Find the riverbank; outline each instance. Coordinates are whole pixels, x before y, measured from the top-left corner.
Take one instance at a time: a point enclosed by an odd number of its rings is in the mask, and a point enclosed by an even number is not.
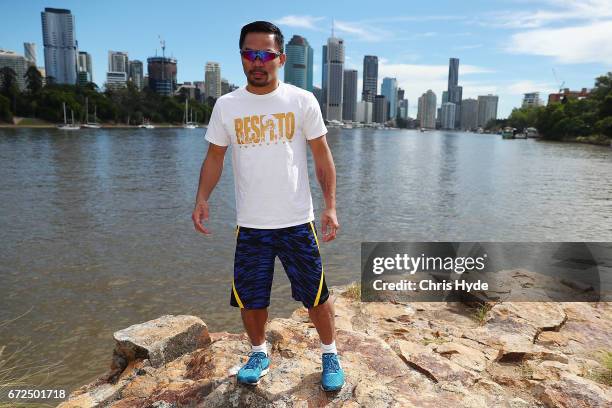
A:
[[[57,128],[57,124],[34,118],[14,118],[14,124],[0,122],[0,128],[23,129],[34,129],[38,128],[45,129],[53,129]],[[139,125],[116,124],[112,123],[100,123],[101,129],[139,129]],[[150,123],[157,128],[183,128],[183,124],[163,123]],[[199,127],[203,128],[207,125],[200,124]]]
[[[331,289],[336,314],[337,342],[341,363],[346,373],[346,385],[338,392],[326,393],[320,389],[320,356],[318,336],[305,308],[299,308],[288,318],[275,318],[268,322],[266,336],[271,348],[271,369],[256,388],[236,384],[235,375],[250,349],[246,334],[211,333],[199,317],[166,315],[151,321],[134,325],[113,334],[116,342],[109,371],[95,381],[76,390],[59,407],[198,407],[389,406],[536,407],[606,406],[612,403],[610,352],[612,348],[612,303],[530,302],[486,304],[475,308],[459,303],[433,302],[359,302],[359,285],[354,284]]]

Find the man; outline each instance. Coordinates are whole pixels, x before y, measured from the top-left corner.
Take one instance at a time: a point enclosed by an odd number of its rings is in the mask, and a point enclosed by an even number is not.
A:
[[[315,162],[316,172],[325,200],[325,207],[321,215],[324,243],[333,240],[339,228],[335,205],[336,176],[332,155],[326,141],[326,129],[317,100],[311,92],[279,81],[278,72],[287,59],[283,51],[284,40],[280,29],[267,21],[256,21],[242,27],[239,43],[243,69],[249,84],[219,98],[214,107],[205,137],[210,143],[201,171],[195,207],[192,217],[196,230],[206,234],[211,232],[201,223],[209,218],[209,197],[221,175],[226,148],[231,144],[237,209],[236,246],[230,304],[240,308],[242,320],[252,346],[248,361],[238,372],[237,381],[247,384],[255,384],[268,372],[270,362],[265,335],[275,259],[279,257],[291,283],[292,297],[306,307],[320,337],[322,357],[321,387],[327,391],[339,390],[344,384],[344,373],[338,358],[335,342],[334,310],[325,280],[309,184],[307,161],[307,143],[310,147]]]

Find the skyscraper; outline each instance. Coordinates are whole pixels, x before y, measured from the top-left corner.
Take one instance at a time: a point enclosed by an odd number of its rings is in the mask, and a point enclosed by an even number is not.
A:
[[[91,55],[84,51],[79,51],[78,56],[77,68],[78,74],[78,81],[79,85],[85,85],[90,82],[93,82],[92,62]]]
[[[24,43],[24,55],[25,59],[31,62],[33,62],[33,65],[36,65],[36,47],[35,43],[25,42]]]
[[[431,90],[429,90],[419,97],[418,104],[418,118],[420,122],[420,126],[424,128],[434,129],[436,120],[436,94]]]
[[[397,112],[397,82],[396,78],[385,77],[382,82],[381,89],[381,94],[385,95],[387,99],[388,103],[388,110],[387,115],[388,115],[387,119],[395,119]]]
[[[440,124],[442,129],[453,129],[455,124],[455,111],[456,105],[451,102],[444,102],[441,107],[441,115]]]
[[[472,130],[478,128],[478,101],[475,99],[462,99],[461,120],[461,129],[466,130]]]
[[[77,41],[75,37],[75,22],[74,17],[69,10],[65,9],[50,8],[46,8],[41,14],[45,64],[45,70],[47,78],[53,78],[54,83],[63,84],[76,84],[77,80]]]
[[[343,120],[354,121],[356,120],[357,98],[357,87],[358,89],[357,78],[358,74],[357,70],[344,70],[343,87],[343,103],[342,118]]]
[[[292,84],[306,90],[313,91],[313,50],[306,39],[298,35],[294,35],[286,45],[285,50],[287,58],[284,67],[284,82]]]
[[[108,87],[116,88],[125,86],[127,83],[129,72],[129,60],[127,52],[115,51],[108,51],[108,57],[107,86]]]
[[[326,51],[325,64],[326,66],[324,70],[325,82],[322,84],[325,101],[325,116],[327,120],[333,120],[342,121],[343,94],[344,60],[345,56],[344,47],[344,43],[342,39],[334,37],[332,31],[332,36],[328,38],[327,45],[324,47]]]
[[[142,61],[138,60],[129,61],[129,80],[140,90],[142,90],[144,86],[144,72],[143,65]]]
[[[485,127],[489,121],[493,119],[497,119],[498,96],[489,94],[485,96],[478,96],[478,127]]]
[[[221,83],[221,73],[220,64],[217,62],[207,62],[205,68],[205,98],[213,97],[216,101],[222,94]]]
[[[146,81],[147,86],[156,93],[167,96],[172,95],[177,86],[177,60],[173,58],[156,56],[147,58],[147,66],[148,78]]]
[[[378,56],[365,55],[364,58],[363,63],[362,100],[365,101],[373,102],[375,97],[378,93],[377,87],[378,79]]]
[[[374,100],[373,113],[373,120],[375,123],[384,124],[387,120],[388,114],[387,110],[388,106],[388,102],[385,95],[380,94],[375,96]]]
[[[456,105],[455,110],[455,123],[453,128],[459,128],[462,94],[462,87],[458,85],[459,69],[459,58],[450,58],[449,61],[448,86],[447,88],[448,96],[448,102],[454,103]]]

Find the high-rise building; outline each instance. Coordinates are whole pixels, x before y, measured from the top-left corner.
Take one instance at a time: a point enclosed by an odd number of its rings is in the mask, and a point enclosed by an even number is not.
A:
[[[489,94],[485,96],[478,96],[478,127],[485,127],[489,121],[493,119],[497,119],[498,96]]]
[[[535,107],[544,106],[544,103],[540,96],[539,92],[532,92],[530,93],[525,93],[522,102],[522,108]]]
[[[373,114],[373,121],[376,123],[383,124],[387,122],[388,114],[387,110],[388,106],[388,102],[386,96],[381,94],[382,95],[376,95],[374,99]]]
[[[112,89],[117,89],[126,86],[129,76],[129,60],[127,52],[115,51],[108,51],[108,68],[106,82],[106,87]]]
[[[92,60],[90,54],[84,51],[79,51],[78,56],[77,66],[78,78],[79,85],[84,85],[89,82],[93,82]]]
[[[373,114],[373,103],[366,101],[361,101],[357,103],[356,116],[356,121],[363,123],[371,123]]]
[[[409,104],[407,99],[400,99],[398,103],[398,117],[402,119],[408,119],[409,115]]]
[[[159,94],[169,96],[173,94],[177,86],[177,60],[173,58],[156,56],[147,58],[147,64],[148,80],[145,81],[150,89]]]
[[[342,119],[348,121],[356,121],[356,116],[357,102],[358,74],[357,70],[344,70],[343,87],[343,102]]]
[[[285,52],[287,57],[284,67],[284,82],[292,84],[306,90],[313,91],[313,50],[306,39],[298,35],[294,35],[285,47]]]
[[[455,123],[453,128],[459,128],[460,124],[460,117],[462,94],[462,87],[458,85],[459,71],[459,58],[450,58],[449,61],[448,86],[447,87],[448,96],[448,100],[444,101],[444,94],[443,97],[443,103],[446,102],[450,102],[455,104]]]
[[[397,82],[396,78],[385,77],[382,82],[381,89],[381,94],[387,98],[388,104],[388,113],[387,111],[388,119],[395,119],[397,112]]]
[[[362,92],[362,100],[365,101],[373,102],[375,97],[378,93],[378,56],[365,55],[363,62],[363,69]]]
[[[25,59],[31,62],[35,65],[36,65],[36,47],[35,43],[28,42],[24,42],[24,55]]]
[[[129,80],[141,91],[144,87],[144,70],[142,61],[138,60],[129,61]]]
[[[127,74],[129,73],[129,60],[127,52],[115,51],[108,51],[108,72],[123,72]]]
[[[342,121],[344,62],[345,57],[344,42],[342,39],[332,36],[328,38],[327,44],[324,48],[326,53],[324,74],[325,80],[323,84],[323,89],[325,108],[325,116],[327,120],[335,120]]]
[[[218,99],[222,95],[221,80],[221,70],[219,62],[207,62],[205,68],[205,99],[211,98]]]
[[[20,91],[24,91],[27,85],[24,76],[30,66],[36,66],[33,62],[25,58],[24,56],[16,54],[15,52],[6,50],[0,49],[0,68],[8,67],[12,69],[16,74],[16,80]],[[1,83],[1,77],[0,79],[0,85]]]
[[[417,118],[419,119],[420,125],[423,128],[435,129],[436,125],[436,94],[431,90],[429,90],[419,97],[418,104],[418,113]]]
[[[441,105],[441,114],[440,125],[442,129],[454,129],[455,123],[455,109],[456,105],[451,102],[446,102]]]
[[[462,100],[461,119],[460,121],[461,125],[461,129],[466,130],[473,130],[478,128],[478,100],[469,98]]]
[[[77,49],[78,45],[75,36],[75,20],[69,9],[46,8],[41,13],[45,66],[45,70],[47,79],[52,78],[53,83],[64,84],[77,84]]]

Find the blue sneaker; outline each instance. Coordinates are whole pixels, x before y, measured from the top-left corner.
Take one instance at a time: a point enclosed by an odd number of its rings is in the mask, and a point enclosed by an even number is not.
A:
[[[270,361],[265,352],[251,352],[249,355],[249,359],[245,365],[237,372],[237,381],[244,384],[255,385],[259,383],[260,378],[268,372]]]
[[[337,354],[333,353],[322,353],[322,367],[323,367],[321,379],[321,388],[325,391],[335,391],[341,389],[344,384],[345,377],[343,369],[341,367]]]

